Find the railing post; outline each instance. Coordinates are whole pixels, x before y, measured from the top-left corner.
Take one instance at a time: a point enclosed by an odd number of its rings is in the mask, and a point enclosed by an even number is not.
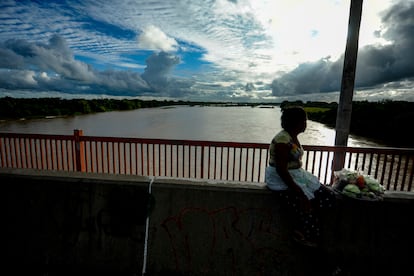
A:
[[[75,153],[76,167],[76,171],[82,172],[86,172],[85,155],[85,147],[84,142],[80,141],[80,136],[83,136],[83,130],[74,129],[75,145]]]
[[[205,178],[204,177],[204,146],[202,146],[201,149],[201,179]]]

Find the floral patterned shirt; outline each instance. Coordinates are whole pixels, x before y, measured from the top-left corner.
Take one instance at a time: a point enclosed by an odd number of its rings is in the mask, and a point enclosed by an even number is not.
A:
[[[304,152],[302,147],[294,142],[292,138],[288,132],[284,130],[281,130],[272,140],[269,149],[270,158],[269,159],[269,165],[271,166],[275,166],[277,157],[275,152],[276,144],[279,143],[284,143],[289,145],[290,149],[288,160],[288,169],[296,169],[302,167],[302,160],[301,160]]]

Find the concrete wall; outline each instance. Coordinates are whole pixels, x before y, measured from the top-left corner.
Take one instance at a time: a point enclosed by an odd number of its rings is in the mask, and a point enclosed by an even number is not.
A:
[[[414,244],[412,220],[414,209],[414,195],[407,193],[388,193],[383,202],[366,202],[349,199],[340,200],[338,206],[327,214],[328,222],[324,226],[324,239],[320,249],[310,249],[294,243],[290,236],[290,220],[277,195],[267,190],[263,184],[210,182],[128,176],[48,172],[2,169],[0,173],[0,180],[4,193],[5,211],[3,223],[6,232],[1,237],[8,267],[17,273],[30,271],[32,275],[72,275],[84,272],[112,275],[141,275],[143,270],[150,275],[328,275],[336,266],[340,266],[345,275],[406,275],[402,272],[411,268],[411,254]],[[146,240],[146,226],[149,217],[149,234]],[[145,244],[148,253],[144,258]]]

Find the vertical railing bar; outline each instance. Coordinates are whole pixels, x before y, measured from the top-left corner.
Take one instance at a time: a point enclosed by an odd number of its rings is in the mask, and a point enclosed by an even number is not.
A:
[[[222,180],[223,178],[223,155],[224,147],[221,147],[220,156],[220,175],[219,179]]]
[[[17,168],[19,166],[18,159],[18,146],[16,144],[19,138],[14,138],[16,139],[13,139],[14,152],[14,156],[12,164],[13,164],[13,168]]]
[[[115,150],[116,146],[117,143],[115,142],[111,142],[111,146],[112,160],[112,173],[115,174],[116,174],[116,154]]]
[[[200,162],[201,162],[200,166],[201,170],[201,174],[200,178],[203,179],[204,177],[204,153],[205,149],[203,144],[201,147],[201,153]]]
[[[398,157],[397,168],[395,172],[394,186],[394,190],[397,190],[398,185],[398,181],[400,173],[401,163],[401,154],[399,154]],[[401,191],[401,188],[400,189]]]
[[[52,141],[53,148],[52,153],[54,152],[55,153],[54,156],[56,167],[57,170],[60,170],[59,159],[59,148],[58,144],[59,140],[57,139],[56,139]]]
[[[211,178],[210,177],[210,168],[211,162],[210,158],[211,154],[211,147],[209,146],[207,146],[207,153],[208,151],[207,158],[207,179]],[[215,174],[213,178],[214,180],[215,178]],[[215,147],[214,147],[215,149],[217,148]],[[214,169],[213,171],[215,171]]]
[[[34,148],[33,139],[31,138],[27,138],[27,148],[28,160],[28,164],[30,164],[30,166],[29,167],[33,169],[35,167],[34,162],[33,150]]]
[[[149,143],[147,143],[145,144],[146,148],[146,164],[147,170],[146,174],[147,176],[151,175],[149,173],[150,166],[149,162],[150,164],[149,148]]]
[[[67,140],[65,139],[61,141],[61,146],[62,166],[62,170],[64,171],[68,171],[67,164],[67,154],[69,151],[67,147]]]
[[[88,172],[93,172],[93,142],[95,141],[85,141],[85,153],[89,153],[85,155],[90,157],[88,159],[87,157],[86,170]]]
[[[8,161],[7,163],[8,155],[7,153],[8,149],[7,145],[9,145],[9,143],[5,142],[9,140],[7,137],[2,137],[4,138],[1,138],[1,142],[0,144],[1,148],[2,168],[4,168],[8,167]]]
[[[24,163],[25,159],[24,156],[23,152],[24,154],[24,149],[23,144],[24,138],[20,138],[22,139],[19,139],[19,155],[20,163],[20,167],[24,168],[25,166],[25,161]]]
[[[175,165],[176,163],[175,170],[175,177],[178,177],[179,170],[178,161],[178,149],[179,145],[174,145],[175,157]],[[174,175],[173,173],[172,171],[172,175]]]
[[[409,180],[408,185],[407,191],[411,191],[412,186],[414,177],[414,157],[413,155],[409,156],[411,157],[408,161],[409,163],[411,159],[411,167]]]
[[[111,173],[111,154],[110,149],[112,142],[105,142],[106,151],[107,155],[106,159],[107,169],[107,173]]]
[[[406,158],[405,159],[403,173],[404,171],[402,178],[401,185],[401,189],[399,190],[404,191],[406,179],[407,179],[407,173],[405,172],[409,172],[408,171],[409,155],[405,155]]]
[[[156,176],[155,163],[155,144],[151,144],[152,146],[152,175],[155,176]]]
[[[390,169],[388,175],[388,185],[386,186],[391,187],[392,179],[392,175],[395,162],[395,154],[392,154],[391,162],[390,167]]]
[[[57,168],[57,164],[56,147],[56,140],[50,139],[49,142],[50,154],[51,158],[52,170],[56,170]]]
[[[64,153],[63,151],[62,140],[56,140],[56,147],[58,166],[58,170],[64,170],[63,167],[63,158],[62,160]]]
[[[139,152],[138,149],[138,145],[140,144],[136,143],[135,144],[135,171],[136,175],[139,175],[139,162],[140,164],[139,160],[140,160],[138,152]]]
[[[224,170],[221,178],[224,180],[229,180],[230,170],[230,150],[229,146],[227,146],[225,147],[226,151],[225,156],[223,151],[223,157],[221,167],[223,171],[224,169],[226,174],[224,177]]]
[[[104,159],[105,161],[104,152],[104,148],[103,141],[100,141],[99,144],[100,159],[99,162],[99,169],[100,173],[104,173]]]
[[[41,145],[42,151],[42,169],[48,169],[47,154],[46,145],[47,147],[47,140],[43,139],[40,141],[42,141]],[[46,160],[45,158],[46,155]]]
[[[198,146],[194,146],[195,152],[195,157],[194,170],[195,178],[197,178],[197,162],[198,164],[197,160],[198,154],[197,155],[198,151]]]
[[[246,148],[246,155],[245,170],[245,176],[244,178],[246,182],[247,180],[248,171],[249,157],[249,150],[250,149]]]
[[[24,161],[25,161],[23,166],[26,168],[29,168],[29,158],[27,142],[27,138],[23,138],[21,142],[22,144],[22,150],[24,150],[24,158],[25,156]]]
[[[117,161],[118,168],[117,172],[120,174],[122,173],[121,162],[122,164],[121,160],[123,160],[122,157],[122,152],[121,148],[123,144],[122,142],[118,141],[118,149],[117,153],[118,159],[118,163]]]
[[[312,161],[311,165],[312,165],[311,169],[311,173],[314,174],[315,170],[316,154],[317,156],[316,151],[317,150],[313,150],[312,152],[313,154]]]
[[[348,155],[349,159],[348,160],[348,168],[351,169],[352,167],[352,156],[354,155],[350,152],[347,154],[345,155]]]
[[[130,144],[129,142],[124,142],[123,145],[124,159],[123,157],[124,161],[124,174],[128,174],[128,171],[130,171],[130,164],[128,162],[129,158],[128,157],[128,153],[127,148],[129,148]]]
[[[306,151],[306,156],[305,169],[306,171],[309,167],[309,151]]]
[[[219,179],[219,175],[218,177],[219,171],[218,173],[219,169],[218,167],[219,161],[219,157],[220,159],[218,152],[220,151],[221,153],[222,149],[222,146],[219,147],[215,146],[214,149],[214,179]]]
[[[376,156],[376,163],[374,173],[374,178],[378,178],[378,175],[380,163],[380,157],[381,155],[377,153],[375,156]],[[373,155],[374,157],[374,154]]]
[[[29,139],[30,143],[29,149],[31,158],[31,166],[33,169],[37,168],[36,151],[35,149],[36,145],[36,140],[34,139]]]
[[[236,148],[234,147],[232,147],[233,151],[233,167],[232,180],[235,180],[235,175],[236,159]]]
[[[11,167],[12,165],[11,157],[12,153],[11,142],[12,139],[8,137],[6,137],[5,142],[5,157],[6,167]]]
[[[52,139],[46,139],[47,143],[45,149],[46,147],[46,155],[48,166],[48,170],[49,168],[53,170],[54,168],[54,164],[55,162],[53,154],[52,145]],[[49,165],[49,160],[50,162],[50,168]],[[49,157],[50,155],[50,159]]]
[[[261,173],[262,169],[261,171],[262,167],[262,153],[263,151],[260,147],[259,152],[259,166],[258,173],[257,182],[260,182]]]
[[[386,169],[388,161],[387,163],[387,158],[388,160],[387,156],[389,155],[385,154],[383,156],[383,164],[382,169],[380,182],[383,184],[384,184],[385,176]],[[387,190],[388,189],[390,188],[386,186]]]
[[[244,181],[247,181],[248,169],[249,169],[248,167],[250,159],[249,148],[245,148],[246,154],[246,158],[244,164],[245,162],[245,172]]]
[[[359,155],[360,155],[358,151],[356,154],[356,156],[354,170],[359,171],[360,169],[358,165],[359,163]]]
[[[164,176],[168,176],[167,173],[167,149],[168,145],[166,143],[164,146]]]
[[[188,169],[187,167],[188,175],[189,179],[191,176],[191,146],[189,145],[187,146],[188,150]]]
[[[362,171],[365,171],[365,166],[367,153],[364,152],[362,155],[362,163],[361,168],[362,166]]]
[[[204,157],[204,153],[206,149],[204,148],[207,148],[207,179],[211,178],[210,177],[210,156],[211,150],[210,146],[205,146],[207,147],[202,146],[203,150],[202,151]],[[201,169],[203,173],[202,172],[203,178],[205,174],[204,173],[204,167],[203,165]],[[204,165],[204,158],[202,158],[203,162]]]
[[[158,151],[158,175],[160,176],[162,175],[161,171],[162,173],[161,159],[162,161],[161,154],[161,144],[158,143],[157,145]]]
[[[60,150],[60,141],[62,140],[58,139],[55,139],[54,142],[54,147],[56,162],[56,167],[59,172],[61,170],[60,157],[61,157]]]
[[[173,146],[174,145],[170,144],[170,171],[169,176],[172,177],[173,175]]]
[[[127,142],[122,143],[123,145],[123,156],[124,154],[123,158],[124,162],[123,171],[124,174],[127,174],[128,164],[127,159],[128,161],[127,155],[127,151],[126,149],[128,144],[130,143]]]
[[[319,151],[320,155],[319,162],[319,167],[318,172],[317,176],[318,174],[318,179],[320,179],[321,175],[323,160],[323,151]]]
[[[16,168],[17,164],[16,163],[16,154],[15,150],[16,152],[15,139],[17,138],[13,138],[11,139],[10,148],[11,167],[14,168]]]
[[[134,143],[129,141],[127,142],[128,146],[128,153],[129,159],[127,156],[128,163],[128,167],[129,173],[127,174],[132,175],[134,174],[133,161],[134,152],[133,151]]]
[[[368,174],[371,175],[372,168],[373,164],[374,154],[372,153],[370,153],[369,158],[370,156],[368,166]]]
[[[185,152],[186,146],[184,145],[182,145],[182,176],[185,177],[185,155],[186,157]]]
[[[251,176],[251,180],[249,181],[253,182],[254,176],[255,167],[255,163],[256,149],[254,148],[251,150],[253,151],[252,155],[253,154],[252,161]],[[259,169],[260,171],[260,166]]]
[[[4,148],[3,150],[4,144],[4,138],[2,137],[0,137],[0,160],[1,168],[5,168],[4,157],[5,157],[4,152]]]
[[[239,181],[241,180],[242,164],[242,160],[243,148],[240,148],[239,164],[239,175],[238,179]]]
[[[100,143],[99,141],[95,141],[94,151],[95,153],[94,164],[95,162],[95,169],[98,174],[100,171],[100,166],[99,149],[99,143]]]
[[[141,175],[144,175],[144,154],[143,143],[138,144],[140,145],[140,151],[141,167]]]
[[[328,175],[329,167],[328,169],[330,157],[330,154],[328,150],[327,152],[323,152],[326,154],[325,165],[324,163],[325,171],[323,173],[323,184],[329,184],[327,183]]]

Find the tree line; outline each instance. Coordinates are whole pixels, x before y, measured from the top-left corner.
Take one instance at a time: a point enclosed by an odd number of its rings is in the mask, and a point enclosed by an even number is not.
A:
[[[414,119],[414,102],[385,100],[376,102],[360,101],[354,101],[352,105],[352,112],[350,129],[350,133],[356,135],[369,138],[378,142],[397,147],[414,147],[414,135],[412,130]],[[281,108],[291,105],[298,105],[303,106],[307,111],[308,119],[322,123],[330,127],[335,128],[338,104],[334,102],[333,103],[315,102],[308,102],[304,103],[300,101],[294,102],[282,102]]]
[[[50,98],[20,98],[4,97],[0,99],[0,119],[13,119],[26,118],[28,119],[39,118],[47,116],[69,116],[78,115],[101,112],[125,110],[131,110],[141,108],[146,108],[173,105],[188,104],[187,102],[179,101],[161,101],[151,100],[129,99],[72,99]]]

